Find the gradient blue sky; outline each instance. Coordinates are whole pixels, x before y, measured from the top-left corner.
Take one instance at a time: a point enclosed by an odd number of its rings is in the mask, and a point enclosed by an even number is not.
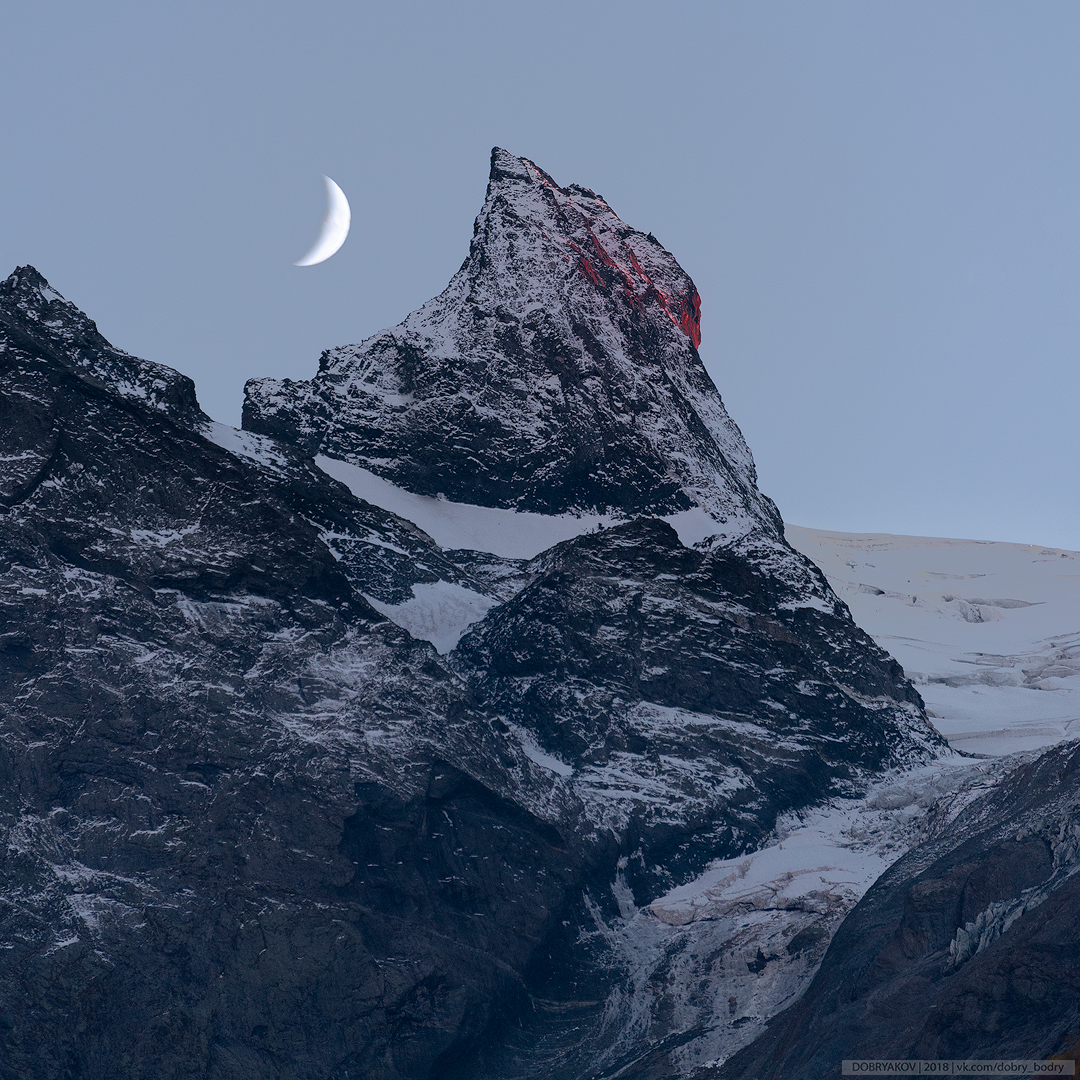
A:
[[[655,233],[694,277],[703,299],[702,356],[757,458],[761,484],[789,521],[814,527],[1012,540],[1080,549],[1077,434],[1080,259],[1080,6],[1073,0],[759,0],[692,2],[361,2],[42,0],[6,7],[0,46],[0,273],[31,262],[118,346],[191,374],[208,413],[237,424],[245,378],[312,375],[322,348],[359,340],[403,317],[441,289],[465,256],[493,144],[532,158],[562,183],[579,182],[602,193],[627,222]],[[315,268],[293,267],[317,234],[324,206],[322,172],[341,184],[353,204],[353,232],[338,256]]]

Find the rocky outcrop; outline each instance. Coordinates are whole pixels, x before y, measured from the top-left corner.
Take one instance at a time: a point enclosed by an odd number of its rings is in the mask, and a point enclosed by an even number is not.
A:
[[[34,267],[22,266],[0,285],[0,331],[10,345],[48,358],[60,368],[78,374],[88,383],[107,387],[116,395],[147,405],[189,425],[207,419],[198,406],[193,381],[169,367],[140,359],[115,348],[100,334],[95,323],[53,289]]]
[[[450,658],[486,712],[534,742],[582,803],[592,828],[631,837],[624,874],[639,905],[699,872],[712,860],[756,848],[772,828],[777,814],[809,804],[869,773],[913,759],[922,745],[919,700],[889,656],[851,634],[844,610],[830,602],[823,580],[810,596],[762,570],[772,552],[743,547],[686,548],[667,522],[640,519],[558,545],[532,562],[530,585],[470,630]]]
[[[876,769],[921,758],[940,744],[899,668],[853,625],[819,573],[784,543],[772,505],[757,492],[750,457],[696,357],[697,295],[670,255],[620,222],[592,192],[558,186],[528,162],[499,153],[468,264],[445,295],[399,328],[338,356],[312,385],[254,386],[246,415],[261,432],[229,430],[204,418],[184,377],[115,350],[29,267],[1,285],[0,651],[0,828],[0,1077],[40,1080],[212,1077],[398,1080],[497,1075],[512,1058],[522,1075],[583,1076],[604,1044],[602,1001],[621,972],[587,929],[616,914],[627,892],[644,904],[715,857],[750,850],[772,829],[778,812],[858,788]],[[465,502],[530,509],[605,508],[612,524],[523,561],[440,547],[418,526],[353,494],[315,466],[308,453],[333,450],[415,492],[443,491]],[[482,600],[470,631],[443,654],[390,620],[435,585]],[[541,385],[513,379],[547,358],[579,364]],[[565,1051],[556,1067],[534,1050],[553,1016]],[[676,532],[688,512],[709,515],[697,544]],[[469,397],[489,381],[493,398]]]

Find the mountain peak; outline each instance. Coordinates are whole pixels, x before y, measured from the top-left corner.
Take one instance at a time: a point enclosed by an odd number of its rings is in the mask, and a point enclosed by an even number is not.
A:
[[[49,283],[33,265],[27,264],[22,266],[18,266],[7,279],[0,283],[0,290],[19,290],[30,289],[39,291],[44,288],[50,288]]]
[[[47,316],[54,326],[64,323],[69,333],[77,328],[85,333],[97,332],[96,324],[73,304],[65,299],[34,266],[28,264],[17,267],[0,285],[0,304],[9,309],[14,308],[23,313],[24,317],[35,323],[42,323]]]
[[[138,358],[114,347],[101,335],[95,322],[60,294],[34,266],[26,265],[17,268],[0,285],[0,337],[15,347],[43,359],[125,398],[164,412],[188,426],[207,419],[198,406],[193,380],[168,367]]]
[[[530,160],[496,147],[492,152],[487,198],[477,224],[494,214],[503,214],[540,230],[542,238],[555,247],[555,255],[569,260],[593,287],[603,290],[621,290],[633,307],[639,308],[657,302],[672,323],[691,339],[695,348],[700,345],[700,298],[691,279],[650,233],[643,235],[625,225],[603,198],[591,189],[574,183],[562,188],[546,172]]]
[[[561,187],[533,161],[494,148],[486,198],[475,224],[469,256],[444,292],[394,327],[355,345],[328,350],[311,381],[251,380],[246,389],[244,427],[362,466],[411,491],[464,502],[549,513],[598,511],[622,515],[675,513],[698,505],[713,515],[718,533],[736,537],[760,526],[779,537],[776,509],[758,492],[752,457],[699,358],[700,297],[691,279],[658,240],[629,226],[593,190],[577,185]]]
[[[515,156],[503,148],[496,146],[491,151],[489,182],[497,182],[512,179],[529,181],[530,176],[526,159]]]

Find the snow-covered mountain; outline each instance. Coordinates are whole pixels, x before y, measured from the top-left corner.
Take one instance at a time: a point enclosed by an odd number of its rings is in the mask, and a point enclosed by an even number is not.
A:
[[[251,380],[246,389],[244,428],[285,438],[306,450],[353,462],[411,491],[459,502],[550,513],[570,511],[665,514],[701,505],[716,515],[715,531],[735,538],[754,528],[782,529],[775,508],[757,489],[752,456],[698,358],[700,302],[694,283],[656,239],[624,224],[599,195],[575,184],[563,189],[533,163],[497,148],[493,151],[487,197],[476,223],[468,257],[445,291],[401,323],[360,344],[328,350],[312,381]]]
[[[815,564],[788,544],[776,509],[757,489],[751,456],[698,358],[698,293],[671,255],[584,188],[562,188],[532,163],[498,150],[467,262],[445,292],[391,331],[327,353],[315,380],[250,383],[243,431],[210,422],[183,376],[116,350],[30,267],[1,283],[0,619],[4,861],[0,869],[0,1069],[25,1078],[474,1078],[682,1075],[739,1048],[808,977],[856,892],[794,889],[771,933],[799,962],[780,971],[764,938],[745,937],[746,961],[727,947],[708,906],[772,873],[783,838],[859,808],[951,755],[897,662],[859,628]],[[859,880],[915,836],[880,798]],[[944,785],[954,797],[978,786],[971,778]],[[677,1000],[676,976],[702,993]]]

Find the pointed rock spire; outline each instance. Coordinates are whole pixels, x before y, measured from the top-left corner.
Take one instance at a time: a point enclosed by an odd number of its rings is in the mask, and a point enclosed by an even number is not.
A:
[[[494,149],[486,200],[476,221],[469,257],[444,292],[398,325],[361,343],[327,351],[311,381],[251,380],[246,389],[244,427],[292,440],[310,452],[347,459],[419,494],[442,494],[456,501],[550,513],[594,511],[627,515],[672,513],[701,505],[717,520],[717,532],[737,536],[760,527],[777,537],[781,526],[774,506],[758,492],[752,457],[698,356],[700,301],[692,280],[657,240],[625,224],[596,192],[576,185],[561,187],[531,160]]]

